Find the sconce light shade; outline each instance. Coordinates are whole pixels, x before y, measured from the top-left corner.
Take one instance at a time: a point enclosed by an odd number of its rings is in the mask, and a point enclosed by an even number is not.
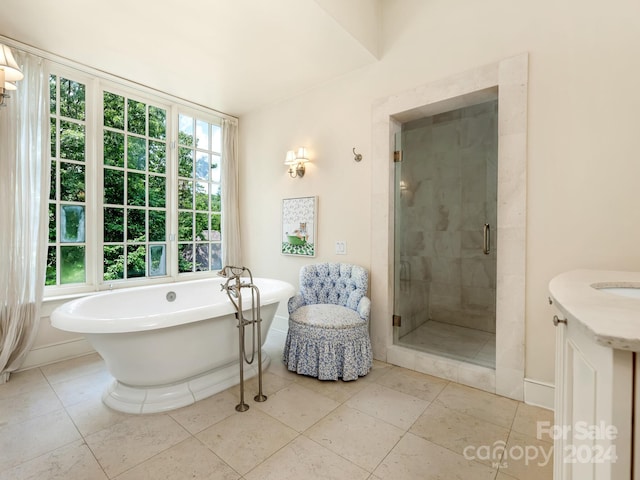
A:
[[[24,76],[19,67],[9,47],[5,45],[0,44],[0,70],[4,71],[4,76],[3,81],[10,81],[12,82],[22,80]]]
[[[19,67],[9,47],[0,43],[0,106],[5,105],[5,99],[10,96],[4,92],[7,90],[16,90],[17,88],[14,82],[24,79],[24,76]]]
[[[305,147],[299,147],[299,148],[296,155],[296,160],[299,162],[308,162],[309,160],[307,155],[307,151]]]
[[[291,150],[287,152],[285,159],[285,165],[294,165],[297,163],[295,151]]]
[[[302,178],[305,173],[305,163],[309,161],[307,151],[305,147],[299,147],[297,151],[291,150],[287,152],[284,163],[289,166],[288,173],[293,178]]]

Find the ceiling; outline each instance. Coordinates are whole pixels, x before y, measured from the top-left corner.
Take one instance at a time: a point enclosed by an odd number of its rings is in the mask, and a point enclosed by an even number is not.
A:
[[[229,114],[239,116],[262,106],[296,95],[312,87],[377,60],[380,0],[191,0],[185,1],[165,0],[3,0],[3,13],[0,17],[0,35],[76,62]]]

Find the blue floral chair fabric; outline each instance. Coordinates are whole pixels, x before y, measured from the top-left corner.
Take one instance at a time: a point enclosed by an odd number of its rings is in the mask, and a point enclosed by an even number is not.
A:
[[[363,267],[342,263],[322,263],[304,266],[300,272],[300,292],[288,301],[289,318],[289,328],[283,354],[283,361],[289,370],[323,380],[355,380],[367,374],[372,366],[372,353],[369,335],[370,300],[366,295],[368,284],[368,272]]]

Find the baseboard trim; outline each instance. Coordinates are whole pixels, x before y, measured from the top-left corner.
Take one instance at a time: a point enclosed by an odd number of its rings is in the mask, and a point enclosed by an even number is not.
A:
[[[554,410],[555,387],[553,384],[525,378],[524,381],[524,402],[527,404],[544,408],[550,410]]]
[[[84,337],[71,340],[47,345],[32,349],[27,355],[24,362],[18,371],[26,370],[73,358],[89,354],[95,351]]]

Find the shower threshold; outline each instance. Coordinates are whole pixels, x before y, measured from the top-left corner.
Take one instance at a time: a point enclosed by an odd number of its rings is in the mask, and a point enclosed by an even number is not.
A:
[[[496,360],[495,333],[488,332],[432,320],[429,320],[422,325],[401,337],[397,340],[396,345],[448,358],[489,368],[495,369]]]

